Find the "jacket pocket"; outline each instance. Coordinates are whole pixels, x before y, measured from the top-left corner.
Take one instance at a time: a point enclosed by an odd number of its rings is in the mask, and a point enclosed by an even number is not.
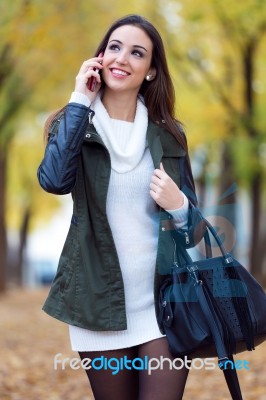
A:
[[[73,267],[70,267],[69,264],[66,264],[62,266],[62,274],[60,282],[60,292],[62,293],[66,290],[67,290],[69,286],[73,275],[73,271],[74,271]]]
[[[69,288],[73,275],[75,269],[78,262],[78,258],[79,248],[77,237],[77,223],[78,225],[77,218],[73,215],[70,227],[60,258],[58,266],[58,270],[57,275],[59,280],[59,284],[60,292],[62,293]]]

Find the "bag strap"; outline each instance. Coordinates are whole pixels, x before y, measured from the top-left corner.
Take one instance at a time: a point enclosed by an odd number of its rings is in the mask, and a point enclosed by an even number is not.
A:
[[[195,280],[195,286],[196,292],[200,305],[208,323],[211,331],[216,348],[218,357],[218,365],[221,370],[223,370],[224,375],[232,400],[243,400],[238,378],[237,373],[234,367],[234,360],[232,354],[228,355],[224,344],[221,326],[210,297],[208,290],[199,278],[197,266],[193,265],[193,261],[187,252],[182,246],[178,246],[178,262],[182,258],[185,262],[188,270],[189,270],[191,278]],[[228,264],[232,261],[232,256],[228,253],[226,251],[221,241],[212,225],[206,219],[202,217],[206,223],[207,229],[204,235],[204,239],[206,251],[206,257],[211,259],[212,255],[211,246],[209,231],[216,241],[224,258],[225,263]],[[233,368],[226,369],[229,362],[232,362]],[[176,258],[176,246],[175,249],[175,262]]]
[[[237,373],[234,367],[234,360],[232,355],[228,355],[226,350],[224,344],[221,331],[217,317],[212,305],[212,303],[206,290],[204,290],[204,286],[200,280],[197,280],[195,284],[196,286],[196,292],[203,312],[209,324],[210,329],[212,333],[213,339],[216,347],[218,358],[218,364],[219,368],[223,371],[226,382],[232,398],[232,400],[243,400],[240,387],[238,378]],[[227,369],[228,362],[232,361],[233,368],[231,368]]]
[[[238,377],[235,368],[231,369],[223,369],[224,376],[230,393],[233,400],[243,400],[241,390],[239,383]],[[234,359],[232,355],[231,356],[230,354],[229,359],[233,364],[234,366]]]

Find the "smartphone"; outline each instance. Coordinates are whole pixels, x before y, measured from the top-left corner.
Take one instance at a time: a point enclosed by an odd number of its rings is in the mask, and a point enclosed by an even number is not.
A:
[[[97,81],[95,77],[93,75],[89,80],[87,85],[89,90],[93,92],[95,91]],[[96,68],[95,66],[94,71],[96,71],[98,73],[100,72],[99,68]],[[99,57],[102,57],[103,55],[102,51],[99,55]]]

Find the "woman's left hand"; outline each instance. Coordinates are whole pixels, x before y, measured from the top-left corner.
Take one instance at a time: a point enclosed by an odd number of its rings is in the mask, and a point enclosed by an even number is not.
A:
[[[150,194],[151,196],[159,206],[167,210],[174,210],[179,208],[183,206],[184,202],[184,197],[182,193],[176,184],[171,178],[165,171],[161,162],[160,164],[160,169],[155,169],[154,173],[151,180],[150,187]]]

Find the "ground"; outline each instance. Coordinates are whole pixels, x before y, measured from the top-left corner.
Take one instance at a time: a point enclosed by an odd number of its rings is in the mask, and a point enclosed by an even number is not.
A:
[[[40,289],[36,290],[13,290],[8,292],[0,297],[0,312],[1,320],[0,343],[1,352],[0,373],[0,400],[89,400],[93,398],[85,373],[82,369],[74,370],[67,365],[65,370],[60,369],[54,370],[54,358],[56,354],[61,353],[60,359],[77,357],[77,353],[72,352],[69,345],[68,330],[66,325],[46,315],[41,309],[42,304],[47,294],[47,289]],[[242,368],[238,373],[244,400],[266,400],[266,342],[252,352],[245,352],[235,356],[235,360],[247,360],[249,369]],[[190,372],[183,400],[226,400],[230,399],[223,375],[219,369],[215,367],[215,370],[193,369]]]

